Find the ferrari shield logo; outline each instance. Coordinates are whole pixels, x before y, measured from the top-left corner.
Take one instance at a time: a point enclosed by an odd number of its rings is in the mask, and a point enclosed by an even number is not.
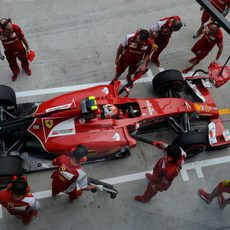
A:
[[[51,128],[53,125],[53,120],[45,120],[45,125],[47,128]]]

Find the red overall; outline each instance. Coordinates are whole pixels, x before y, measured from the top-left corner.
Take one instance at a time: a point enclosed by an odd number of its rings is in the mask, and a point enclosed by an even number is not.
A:
[[[28,70],[29,66],[29,63],[26,57],[26,52],[24,47],[22,43],[22,39],[24,38],[24,34],[19,26],[15,24],[12,24],[13,33],[10,34],[10,37],[8,37],[4,40],[2,40],[2,43],[4,47],[6,57],[8,61],[10,67],[14,75],[18,75],[20,71],[19,67],[16,60],[17,58],[21,61],[21,65],[24,70]]]
[[[156,51],[154,51],[151,57],[151,60],[157,62],[160,54],[168,44],[173,32],[172,28],[170,24],[171,24],[170,20],[173,19],[177,20],[181,20],[182,19],[178,16],[171,16],[173,17],[169,17],[161,19],[160,21],[166,21],[164,25],[162,26],[160,31],[158,32],[157,33],[157,37],[153,39],[158,47]]]
[[[128,43],[126,47],[122,47],[125,49],[119,60],[119,62],[116,68],[116,72],[120,74],[124,72],[128,66],[129,68],[129,72],[130,74],[134,74],[136,71],[138,67],[140,62],[143,60],[144,56],[145,55],[150,54],[153,44],[153,40],[149,38],[147,40],[145,44],[139,44],[136,40],[137,35],[138,37],[138,33],[137,33],[130,37],[129,36],[127,43]]]
[[[217,187],[218,187],[218,190],[220,194],[223,193],[230,193],[230,180],[225,180],[221,182],[220,182]]]
[[[37,213],[37,210],[33,207],[36,201],[32,194],[28,193],[20,200],[15,201],[13,198],[12,193],[12,191],[5,190],[1,190],[3,191],[0,191],[0,204],[7,209],[9,213],[16,216],[18,218],[23,220],[21,221],[25,224],[28,224],[32,219],[36,217]]]
[[[167,157],[163,157],[159,159],[154,168],[152,176],[148,178],[149,182],[143,196],[143,201],[146,202],[150,201],[155,194],[159,191],[161,191],[159,192],[165,191],[169,188],[172,183],[174,179],[178,174],[184,161],[184,156],[180,156],[182,157],[175,163],[167,160]]]
[[[62,155],[57,158],[53,160],[53,165],[57,165],[58,167],[56,171],[52,174],[51,178],[53,179],[52,184],[52,195],[56,195],[61,192],[64,192],[68,194],[71,201],[81,196],[82,192],[82,190],[77,190],[75,184],[77,179],[79,175],[77,169],[81,168],[78,164],[74,164],[71,160],[71,158],[65,155]],[[72,184],[73,185],[72,189],[69,190],[72,190],[67,192],[64,190],[67,190]]]
[[[229,7],[230,7],[230,0],[211,0],[210,3],[222,14],[225,9]],[[201,21],[203,24],[207,22],[208,22],[211,17],[211,16],[208,12],[204,10],[202,14]]]
[[[200,61],[204,58],[205,58],[215,45],[216,45],[220,48],[223,47],[223,35],[221,30],[219,29],[214,35],[210,35],[205,33],[204,31],[204,33],[200,40],[197,41],[191,49],[191,50],[196,56],[196,60]],[[207,25],[210,26],[210,25],[211,24]]]

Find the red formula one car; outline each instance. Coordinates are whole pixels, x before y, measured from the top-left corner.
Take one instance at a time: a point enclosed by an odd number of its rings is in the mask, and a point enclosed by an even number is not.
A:
[[[144,140],[138,134],[149,130],[153,131],[154,126],[167,123],[179,135],[172,141],[179,145],[191,156],[198,154],[207,147],[221,147],[230,145],[229,129],[224,127],[214,101],[207,87],[208,77],[191,76],[184,79],[181,73],[176,70],[167,70],[157,74],[152,82],[154,91],[162,98],[136,98],[120,97],[121,92],[127,91],[127,85],[119,90],[120,85],[119,81],[112,85],[102,85],[61,95],[42,103],[24,104],[17,105],[14,90],[7,86],[0,85],[0,109],[1,113],[0,130],[0,147],[1,151],[0,164],[0,175],[13,174],[21,170],[19,162],[22,162],[23,167],[27,172],[51,167],[50,160],[61,154],[70,154],[80,144],[86,146],[89,150],[88,162],[104,159],[118,158],[129,155],[129,149],[135,147],[138,140]],[[192,130],[190,121],[206,117],[208,123],[208,131],[204,133],[196,129]],[[186,88],[192,89],[195,101],[185,99],[181,96]],[[225,67],[218,79],[222,79],[223,76],[230,78],[230,67]],[[108,108],[115,106],[117,110],[115,116],[107,116]],[[210,66],[209,77],[213,78],[216,74]],[[138,73],[134,79],[139,78],[142,73]]]

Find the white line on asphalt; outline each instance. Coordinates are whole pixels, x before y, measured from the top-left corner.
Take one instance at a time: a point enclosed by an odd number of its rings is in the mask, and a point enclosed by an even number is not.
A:
[[[204,177],[202,170],[201,172],[201,167],[205,167],[219,164],[226,163],[230,162],[230,156],[226,156],[224,157],[214,158],[212,159],[200,161],[189,163],[183,165],[183,169],[181,171],[182,178],[184,181],[188,181],[189,179],[188,175],[187,174],[187,170],[195,169],[199,178]],[[129,182],[137,180],[144,179],[147,172],[151,173],[153,171],[145,171],[143,172],[137,173],[116,177],[105,179],[104,179],[101,181],[114,185]],[[51,191],[49,190],[45,191],[33,193],[33,194],[36,198],[40,199],[48,197],[52,196],[51,195]]]
[[[65,87],[61,87],[44,89],[33,90],[18,92],[16,92],[16,96],[17,98],[33,96],[44,95],[51,94],[62,93],[79,90],[100,85],[107,85],[111,82],[100,82],[98,83],[94,83],[78,85],[69,86]],[[149,79],[149,77],[143,77],[136,81],[136,83],[140,83],[149,82],[153,79]],[[121,80],[121,84],[123,85],[127,83],[127,81],[125,80]],[[151,71],[150,69],[148,72]],[[151,73],[152,75],[152,72]]]
[[[17,98],[26,97],[36,96],[43,95],[51,94],[62,93],[78,90],[84,89],[95,86],[100,85],[107,85],[111,82],[100,82],[98,83],[93,83],[87,84],[77,85],[62,87],[51,88],[34,90],[24,91],[20,92],[16,92],[16,96]],[[147,77],[143,77],[136,81],[136,83],[140,83],[151,82],[154,76],[153,75],[151,69],[149,69],[146,75],[147,75]],[[193,72],[189,72],[189,73],[183,75],[186,76],[190,76],[194,73]],[[121,84],[125,84],[128,82],[125,80],[121,80]],[[160,72],[164,70],[164,68],[159,68],[159,70]]]
[[[183,181],[189,181],[189,177],[187,171],[182,169],[180,172],[182,177]]]
[[[226,156],[224,157],[214,158],[212,159],[195,162],[184,164],[182,169],[181,172],[180,171],[183,181],[189,181],[187,170],[195,169],[199,179],[204,177],[203,171],[202,173],[201,167],[205,167],[220,164],[226,163],[230,162],[230,156]],[[132,174],[116,177],[105,179],[101,181],[114,185],[133,181],[137,180],[144,179],[147,172],[151,173],[153,171],[147,171],[143,172]],[[45,191],[37,192],[33,193],[33,194],[36,199],[40,199],[47,198],[52,196],[51,190],[47,190]],[[0,219],[2,219],[2,208],[0,204]],[[62,195],[63,193],[59,194]]]
[[[198,178],[203,178],[204,176],[204,175],[201,168],[204,167],[220,164],[226,163],[230,162],[230,156],[226,156],[224,157],[214,158],[206,160],[196,162],[188,163],[184,165],[181,171],[181,173],[187,172],[187,170],[195,169],[195,170],[197,174]],[[182,175],[183,180],[186,181],[190,180],[188,179],[190,178],[185,176],[184,179]]]
[[[195,170],[197,174],[198,178],[204,178],[204,175],[201,169],[201,167],[196,167]]]

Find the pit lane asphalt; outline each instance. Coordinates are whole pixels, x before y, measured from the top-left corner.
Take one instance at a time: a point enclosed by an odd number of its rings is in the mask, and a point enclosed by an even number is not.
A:
[[[33,76],[27,77],[23,72],[15,83],[10,80],[11,74],[6,62],[0,64],[1,84],[5,84],[14,88],[16,92],[91,83],[111,80],[114,73],[114,62],[115,54],[118,44],[128,32],[134,31],[139,27],[148,27],[154,22],[163,17],[171,15],[181,15],[187,25],[179,32],[174,34],[167,49],[162,53],[161,58],[162,67],[182,69],[188,65],[187,61],[191,56],[190,49],[195,41],[191,37],[200,24],[200,15],[199,6],[195,1],[185,0],[164,0],[160,1],[152,0],[133,1],[125,0],[83,0],[68,0],[64,1],[56,0],[1,0],[0,16],[10,17],[24,29],[30,44],[31,48],[35,50],[37,55],[32,65]],[[168,191],[156,195],[149,204],[139,204],[133,200],[134,195],[143,193],[146,185],[146,180],[139,180],[116,185],[119,192],[117,199],[111,200],[106,194],[100,193],[93,194],[85,192],[81,199],[73,203],[68,203],[67,196],[60,196],[54,199],[48,198],[40,200],[41,208],[38,217],[28,226],[24,226],[3,210],[3,217],[0,221],[0,230],[23,229],[41,230],[46,229],[127,229],[188,230],[192,229],[203,230],[230,229],[229,206],[223,210],[219,209],[216,199],[209,207],[197,195],[197,189],[203,187],[209,191],[221,180],[229,177],[229,163],[201,168],[205,178],[199,178],[194,170],[189,171],[189,181],[183,181],[180,174]],[[153,164],[161,155],[160,151],[143,143],[139,143],[136,149],[132,149],[131,157],[121,160],[93,164],[84,166],[88,175],[100,179],[110,178],[150,170]],[[50,189],[50,178],[51,170],[28,175],[33,193]],[[219,89],[212,89],[212,93],[219,108],[229,107],[229,83]],[[229,156],[229,148],[217,151],[205,152],[187,162],[193,162],[220,157]],[[132,96],[141,97],[151,97],[151,86],[146,83],[135,85]],[[171,131],[161,130],[156,133],[144,135],[150,139],[170,141],[174,135]],[[225,34],[225,48],[219,63],[224,63],[230,52],[230,44],[229,35]],[[210,61],[214,59],[216,52],[216,48],[205,61],[197,67],[206,69]],[[41,101],[41,97],[35,96],[27,100]],[[158,70],[155,66],[149,65],[154,75]],[[52,95],[43,95],[42,100],[48,99]],[[230,127],[230,123],[226,121],[226,127]]]

